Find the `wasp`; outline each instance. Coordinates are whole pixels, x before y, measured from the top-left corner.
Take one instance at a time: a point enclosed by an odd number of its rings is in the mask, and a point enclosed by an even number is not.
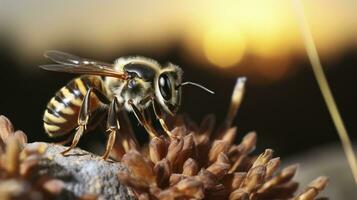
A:
[[[62,154],[66,154],[77,145],[82,135],[88,130],[88,126],[95,127],[106,118],[106,130],[108,137],[105,152],[102,157],[107,160],[115,141],[116,134],[120,128],[118,113],[123,110],[133,113],[139,122],[146,130],[151,137],[159,136],[156,130],[152,127],[150,118],[145,113],[149,107],[153,108],[156,117],[166,134],[170,135],[170,131],[164,120],[165,113],[174,116],[177,112],[181,103],[181,88],[185,85],[193,85],[212,93],[214,92],[196,83],[190,82],[182,82],[182,78],[183,72],[181,68],[169,62],[166,66],[161,65],[155,60],[140,56],[132,57],[121,57],[115,60],[114,64],[107,63],[79,57],[71,54],[54,50],[45,52],[44,56],[56,64],[41,65],[38,67],[52,71],[72,73],[82,75],[70,81],[66,86],[61,88],[49,102],[43,116],[44,128],[47,134],[51,137],[63,136],[67,134],[74,133],[73,139],[71,144]]]

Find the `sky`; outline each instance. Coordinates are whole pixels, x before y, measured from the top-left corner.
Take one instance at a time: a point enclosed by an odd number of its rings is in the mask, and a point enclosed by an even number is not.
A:
[[[114,51],[120,53],[129,48],[152,48],[158,51],[164,51],[174,41],[180,40],[184,44],[187,54],[194,59],[207,61],[218,67],[225,68],[236,67],[251,55],[271,59],[280,59],[282,63],[293,54],[304,52],[291,0],[229,0],[169,1],[165,0],[145,1],[101,1],[87,0],[65,1],[48,1],[32,0],[24,1],[0,0],[0,33],[13,47],[21,59],[38,59],[46,49],[66,49],[70,46],[83,49],[89,53],[100,55],[108,54]],[[346,47],[352,44],[357,44],[357,13],[357,1],[349,0],[304,0],[303,3],[308,21],[313,33],[316,44],[320,53],[328,59],[332,59],[340,54]],[[275,67],[276,73],[287,68],[282,67]],[[265,69],[257,70],[263,73]]]

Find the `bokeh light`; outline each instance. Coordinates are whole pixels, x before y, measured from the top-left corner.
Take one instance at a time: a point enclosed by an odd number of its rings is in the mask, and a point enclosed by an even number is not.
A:
[[[204,36],[203,42],[203,46],[205,54],[208,60],[214,64],[220,67],[232,67],[242,59],[244,55],[245,47],[245,43],[243,35],[236,29],[232,29],[228,27],[220,26],[216,26],[209,30],[208,30]]]

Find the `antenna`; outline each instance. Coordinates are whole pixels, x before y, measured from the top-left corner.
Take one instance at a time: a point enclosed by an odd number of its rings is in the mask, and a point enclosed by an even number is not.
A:
[[[211,94],[215,94],[214,91],[210,90],[207,88],[197,83],[192,82],[188,81],[189,82],[185,82],[180,84],[176,87],[176,89],[185,85],[192,85],[202,89]]]

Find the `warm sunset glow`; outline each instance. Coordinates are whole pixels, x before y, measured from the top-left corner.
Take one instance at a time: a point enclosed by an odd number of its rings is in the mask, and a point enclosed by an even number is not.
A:
[[[245,73],[271,80],[277,80],[283,78],[292,73],[290,62],[274,63],[275,60],[290,60],[293,55],[301,54],[305,51],[303,47],[291,1],[287,0],[209,0],[187,1],[160,0],[150,1],[120,1],[110,0],[103,4],[97,1],[78,0],[75,4],[81,6],[80,13],[77,6],[68,6],[61,1],[45,1],[40,3],[35,0],[26,0],[26,5],[12,0],[3,0],[0,9],[0,35],[9,36],[3,40],[11,44],[14,52],[18,53],[19,61],[40,57],[46,49],[85,49],[90,56],[97,57],[114,54],[119,56],[129,50],[140,51],[153,51],[159,54],[166,53],[167,48],[177,45],[184,47],[183,53],[190,59],[204,64],[208,62],[222,70],[228,67],[234,67],[239,68],[239,73]],[[302,0],[306,16],[318,49],[321,56],[329,59],[339,55],[346,47],[357,42],[356,10],[357,1],[347,0],[336,1],[332,0],[318,0],[314,1]],[[263,60],[262,65],[255,63],[259,59]],[[248,65],[240,65],[247,61]]]
[[[244,54],[245,48],[245,42],[242,34],[237,31],[237,30],[224,27],[217,26],[206,32],[203,39],[203,44],[204,52],[208,60],[214,64],[220,67],[228,67],[232,66],[237,63],[241,60]]]
[[[206,57],[209,61],[218,66],[223,67],[231,66],[238,63],[242,59],[244,54],[246,53],[268,58],[283,55],[288,52],[293,48],[295,48],[294,43],[287,45],[294,37],[298,37],[294,28],[294,19],[290,12],[290,2],[279,0],[226,0],[224,1],[214,1],[208,8],[205,14],[201,16],[200,20],[204,21],[205,26],[208,31],[197,31],[193,34],[198,34],[198,38],[203,38],[203,50]]]

